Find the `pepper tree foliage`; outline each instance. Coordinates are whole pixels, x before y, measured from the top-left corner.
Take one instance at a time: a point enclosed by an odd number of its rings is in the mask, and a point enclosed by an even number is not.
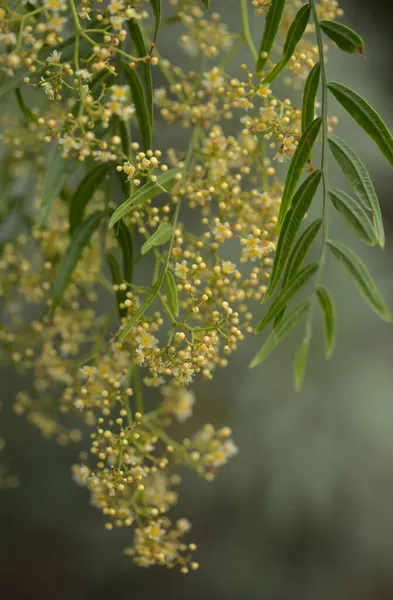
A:
[[[363,38],[337,20],[343,13],[336,0],[239,0],[227,6],[240,14],[242,33],[231,32],[208,0],[115,0],[107,2],[88,0],[7,0],[0,9],[1,66],[3,73],[1,134],[5,149],[2,159],[2,209],[3,237],[0,288],[5,307],[0,336],[3,356],[22,372],[32,373],[32,388],[18,392],[13,407],[46,435],[64,444],[82,441],[86,444],[73,468],[73,479],[89,491],[92,503],[103,512],[106,528],[133,528],[133,540],[125,550],[139,565],[179,566],[183,573],[199,568],[193,556],[196,546],[184,538],[191,526],[185,517],[172,523],[168,514],[178,498],[179,468],[188,467],[209,481],[237,450],[228,427],[209,424],[180,442],[172,437],[171,424],[191,417],[195,397],[189,386],[198,376],[210,380],[247,335],[272,330],[249,366],[259,366],[293,328],[303,321],[304,333],[295,356],[294,385],[300,389],[305,371],[315,312],[320,309],[324,319],[327,357],[332,354],[336,337],[334,298],[323,284],[323,266],[329,252],[343,265],[372,309],[387,322],[392,317],[366,267],[348,246],[330,237],[328,215],[331,206],[344,218],[354,234],[369,246],[384,246],[384,231],[379,204],[367,169],[355,150],[334,132],[338,120],[329,114],[328,103],[335,98],[393,164],[393,139],[381,118],[357,92],[328,78],[326,55],[330,40],[340,51],[363,55]],[[160,30],[175,26],[180,29],[179,46],[195,60],[195,71],[185,72],[160,54]],[[189,147],[171,148],[163,155],[155,126],[160,120],[160,131],[185,130]],[[348,182],[347,191],[331,188],[327,168],[329,152]],[[301,105],[275,94],[277,82],[303,92]],[[321,216],[310,223],[307,212],[320,191],[323,198]],[[248,50],[247,64],[241,64],[241,77],[231,74],[239,50]],[[260,21],[261,40],[251,39],[249,14]],[[311,247],[319,248],[319,258],[311,263],[307,259]],[[307,285],[308,298],[298,302],[295,297]],[[2,485],[15,484],[15,479],[5,473]],[[186,212],[192,216],[192,227],[182,218]]]

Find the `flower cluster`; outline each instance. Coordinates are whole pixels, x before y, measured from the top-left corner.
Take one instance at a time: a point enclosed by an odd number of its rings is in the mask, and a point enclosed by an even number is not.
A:
[[[182,29],[179,46],[202,66],[188,72],[157,55],[154,15],[148,0],[66,3],[61,0],[39,0],[20,5],[9,1],[0,11],[1,68],[15,85],[22,119],[0,117],[1,137],[7,151],[2,161],[10,179],[4,190],[10,213],[16,208],[21,179],[29,190],[29,204],[19,211],[21,232],[4,243],[0,259],[0,294],[5,308],[0,340],[3,355],[20,371],[32,374],[32,390],[18,392],[13,409],[62,445],[82,440],[87,426],[91,435],[72,470],[74,480],[89,491],[91,503],[103,513],[106,528],[134,527],[134,540],[125,550],[140,565],[179,566],[183,573],[199,568],[193,556],[196,544],[183,540],[192,525],[184,517],[172,523],[168,514],[178,499],[179,469],[186,466],[208,481],[238,452],[229,428],[209,425],[179,442],[171,427],[192,417],[195,396],[190,387],[199,378],[210,380],[253,329],[254,310],[266,290],[277,240],[277,220],[283,189],[281,164],[291,159],[301,136],[301,109],[289,98],[279,98],[252,65],[241,64],[241,76],[233,77],[225,57],[243,44],[245,36],[230,32],[217,13],[206,13],[197,2],[173,0],[169,2]],[[286,69],[287,83],[302,81],[319,58],[309,27]],[[152,113],[160,116],[163,127],[178,127],[190,133],[188,148],[155,149],[152,143]],[[341,12],[335,0],[322,0],[318,6],[321,17],[334,18]],[[284,36],[300,2],[288,3],[282,29]],[[59,162],[48,175],[46,146],[51,142]],[[152,90],[151,70],[159,67],[166,85]],[[119,192],[111,173],[117,177],[124,201],[120,218],[115,195]],[[264,0],[252,0],[257,15],[265,12],[271,3]],[[143,259],[145,268],[133,278],[133,268]],[[67,169],[72,175],[56,188]],[[215,59],[216,65],[206,68],[205,59]],[[38,101],[30,108],[30,96]],[[269,57],[266,70],[274,66]]]

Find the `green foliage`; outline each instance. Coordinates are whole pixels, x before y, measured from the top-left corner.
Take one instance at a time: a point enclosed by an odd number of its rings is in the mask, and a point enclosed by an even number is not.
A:
[[[172,237],[173,227],[170,223],[165,222],[160,224],[156,231],[151,235],[143,245],[141,249],[142,256],[145,254],[154,247],[163,245]]]
[[[154,301],[158,295],[162,286],[165,276],[164,272],[156,281],[152,287],[150,291],[146,296],[143,302],[126,325],[122,331],[119,337],[119,342],[122,342],[127,336],[130,331],[139,320]]]
[[[181,171],[178,169],[171,169],[159,176],[155,182],[151,181],[147,183],[141,188],[135,192],[115,210],[109,222],[109,228],[112,228],[118,221],[124,217],[133,209],[142,205],[149,200],[157,196],[161,193],[170,190],[176,182],[177,176]]]
[[[305,374],[310,345],[309,339],[305,338],[300,342],[295,354],[293,370],[294,386],[297,392],[301,389]]]
[[[318,117],[309,125],[302,135],[289,167],[282,196],[280,210],[278,218],[278,229],[280,230],[291,203],[296,187],[302,175],[305,166],[307,162],[312,148],[315,142],[321,127],[322,122],[322,118]]]
[[[153,99],[153,84],[152,79],[151,64],[149,60],[144,60],[137,64],[139,64],[144,82],[145,87],[146,101],[150,124],[151,129],[154,130]],[[127,23],[131,38],[135,46],[139,57],[143,58],[148,56],[148,51],[143,34],[139,25],[135,19],[129,19]]]
[[[146,151],[152,148],[152,123],[151,119],[152,109],[152,100],[150,97],[147,101],[138,73],[127,65],[123,63],[123,67],[125,74],[127,83],[128,83],[135,108],[136,117],[138,121],[140,134],[142,141],[142,148]]]
[[[263,346],[250,363],[250,368],[254,368],[264,361],[270,354],[303,318],[310,308],[311,304],[310,300],[304,300],[297,305],[288,315],[288,316],[275,327]]]
[[[292,297],[301,289],[302,289],[312,276],[317,272],[319,265],[318,261],[315,261],[305,267],[294,276],[282,289],[272,304],[269,310],[265,316],[260,322],[255,329],[255,333],[259,333],[265,328],[267,324],[283,311]]]
[[[358,198],[365,209],[373,213],[373,217],[376,237],[379,244],[383,249],[385,242],[385,238],[381,212],[379,202],[375,192],[371,178],[364,164],[356,153],[346,142],[335,136],[329,136],[328,140],[330,148],[337,163],[341,169]]]
[[[373,246],[377,243],[383,248],[385,239],[380,206],[368,171],[356,152],[344,141],[337,137],[328,135],[328,116],[327,107],[329,91],[354,119],[373,139],[389,162],[393,165],[393,138],[378,113],[358,94],[341,83],[328,83],[322,36],[322,31],[335,42],[340,49],[352,53],[363,51],[364,42],[360,36],[347,27],[335,22],[319,20],[315,0],[309,0],[315,27],[319,53],[319,60],[310,72],[305,85],[302,104],[302,134],[288,170],[281,201],[278,223],[280,233],[270,279],[263,301],[269,299],[277,288],[284,272],[282,287],[267,313],[256,327],[255,332],[259,333],[271,320],[275,319],[273,330],[267,341],[249,366],[254,367],[265,359],[281,340],[301,319],[317,299],[323,315],[325,327],[326,357],[330,357],[333,353],[336,331],[336,320],[334,303],[329,291],[320,283],[327,247],[332,252],[356,283],[362,295],[374,311],[384,320],[391,321],[391,314],[367,269],[354,252],[341,243],[328,239],[328,199],[357,236],[368,245]],[[312,318],[314,310],[309,310],[306,326],[306,333],[296,352],[294,363],[294,383],[296,390],[302,386],[312,332]],[[330,188],[327,171],[327,152],[329,147],[336,161],[356,195],[355,199],[343,191]],[[323,183],[323,215],[305,230],[292,250],[303,219],[315,195],[320,178]],[[302,184],[295,195],[295,190],[320,130],[322,130],[322,144],[321,167]],[[300,304],[285,318],[285,313],[288,302],[315,273],[316,277],[316,288],[310,299]],[[322,225],[322,240],[320,260],[299,271]],[[291,42],[287,40],[282,59],[263,81],[273,81],[275,74],[287,60],[288,48],[293,50],[297,43],[294,27]],[[299,32],[307,18],[307,6],[303,6],[295,19]],[[322,94],[321,116],[314,119],[317,94],[320,87]],[[372,214],[372,222],[367,213]],[[273,26],[268,23],[267,30]]]
[[[128,226],[124,222],[120,222],[117,227],[116,234],[117,240],[122,253],[123,261],[123,268],[124,280],[129,283],[132,283],[133,279],[134,255],[133,244],[133,240],[131,232]]]
[[[289,62],[294,52],[297,45],[303,36],[309,20],[311,10],[309,2],[301,7],[295,17],[295,18],[290,27],[284,43],[283,56],[268,75],[263,79],[264,83],[270,83],[274,81]]]
[[[325,330],[326,358],[330,358],[334,350],[336,331],[336,315],[334,302],[332,296],[326,287],[322,286],[318,286],[316,290],[320,308],[322,312],[324,320]]]
[[[340,83],[332,82],[328,84],[329,91],[333,94],[338,101],[367,134],[370,136],[377,145],[382,153],[393,167],[393,138],[387,127],[377,112],[371,107],[369,103],[353,90]]]
[[[177,288],[175,279],[171,271],[166,271],[165,276],[165,293],[169,307],[173,316],[177,317],[179,313],[179,300]]]
[[[360,35],[348,27],[338,22],[326,20],[321,20],[319,24],[324,33],[332,40],[335,42],[340,49],[346,52],[363,54],[364,42]]]
[[[264,301],[268,300],[275,290],[279,282],[288,260],[293,244],[301,226],[303,220],[309,208],[317,190],[321,179],[321,171],[316,171],[308,177],[298,190],[293,199],[292,205],[285,218],[277,246],[271,274],[268,287],[264,296]]]
[[[369,305],[384,321],[392,321],[392,316],[389,310],[381,296],[369,272],[363,263],[354,252],[344,245],[336,241],[328,240],[327,245],[337,259],[345,268],[357,285],[360,292]]]
[[[52,153],[48,163],[44,181],[40,208],[37,213],[36,222],[37,227],[42,227],[46,220],[51,209],[53,203],[55,199],[59,194],[69,177],[75,170],[78,163],[73,159],[63,159],[59,148],[57,147]]]
[[[126,291],[119,288],[123,281],[117,259],[112,253],[107,253],[107,261],[110,269],[113,285],[117,286],[117,289],[115,293],[116,297],[116,302],[118,311],[119,319],[121,319],[126,316],[127,312],[126,308],[124,306],[124,302],[126,298]]]
[[[155,26],[152,44],[153,48],[156,43],[160,27],[161,21],[161,11],[162,13],[161,4],[161,0],[150,0],[150,3],[152,7],[155,17]]]
[[[373,227],[367,215],[359,203],[343,191],[336,189],[329,190],[329,195],[335,208],[343,217],[348,225],[361,240],[368,245],[373,246],[376,244],[376,239]]]
[[[259,50],[259,55],[256,68],[258,72],[263,69],[269,56],[278,32],[282,15],[285,5],[285,0],[272,0],[267,14],[265,27]],[[262,57],[262,53],[266,53],[266,57]]]
[[[92,235],[98,228],[105,213],[101,211],[94,213],[88,217],[78,226],[70,240],[69,246],[61,259],[58,267],[57,274],[53,289],[52,303],[51,307],[53,311],[60,305],[69,280],[76,265],[81,257],[83,251],[89,242]]]
[[[106,164],[100,164],[93,167],[85,176],[81,181],[69,203],[69,215],[70,233],[72,234],[74,231],[83,220],[86,206],[92,197],[94,192],[98,188],[109,172],[110,166]]]
[[[311,70],[307,78],[303,94],[302,107],[302,131],[303,133],[315,118],[315,104],[319,86],[320,80],[321,67],[320,62],[317,62]]]

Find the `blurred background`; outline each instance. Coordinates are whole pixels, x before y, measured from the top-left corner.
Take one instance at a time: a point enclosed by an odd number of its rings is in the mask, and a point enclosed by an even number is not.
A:
[[[328,364],[323,355],[321,322],[315,323],[315,338],[303,391],[295,394],[292,385],[292,359],[298,338],[295,333],[261,367],[249,372],[246,366],[262,341],[250,337],[223,372],[218,371],[212,383],[199,383],[195,389],[198,399],[194,426],[207,421],[231,426],[240,452],[210,485],[185,473],[176,515],[187,516],[193,524],[192,538],[198,545],[199,571],[188,576],[166,570],[137,568],[121,552],[131,532],[125,530],[106,532],[101,514],[88,504],[88,494],[71,481],[70,468],[76,457],[75,447],[62,447],[42,439],[35,429],[11,413],[12,398],[19,387],[16,375],[4,369],[1,373],[2,400],[1,431],[7,441],[6,458],[21,481],[20,487],[0,494],[0,597],[9,600],[100,600],[105,598],[179,600],[384,600],[393,598],[393,329],[371,313],[342,269],[329,259],[325,278],[337,301],[338,319],[337,350]],[[332,78],[359,90],[379,111],[393,130],[393,71],[391,66],[393,3],[382,0],[342,0],[346,22],[366,39],[366,58],[330,51],[328,68]],[[393,308],[393,173],[372,142],[332,103],[332,111],[340,117],[340,134],[360,151],[373,177],[382,206],[387,233],[386,251],[363,249],[332,214],[332,233],[358,251],[370,268],[388,304]],[[212,0],[212,5],[234,29],[239,25],[238,0]],[[187,69],[189,60],[178,51],[174,34],[162,34],[161,53]],[[164,131],[169,146],[179,144],[178,133],[158,124],[157,140]],[[250,17],[256,41],[260,39],[260,19]],[[332,169],[332,179],[340,176]]]

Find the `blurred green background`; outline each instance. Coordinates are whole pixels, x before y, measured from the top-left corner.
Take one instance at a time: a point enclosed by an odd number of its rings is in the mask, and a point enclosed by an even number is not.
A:
[[[207,421],[231,426],[241,453],[208,485],[191,474],[185,474],[176,515],[189,517],[193,524],[192,538],[199,546],[197,556],[202,569],[188,576],[157,569],[142,570],[121,553],[131,532],[125,530],[106,532],[100,513],[88,504],[88,494],[71,482],[70,469],[76,454],[74,447],[63,448],[45,440],[22,419],[12,416],[12,398],[19,385],[15,375],[4,369],[1,373],[3,410],[0,428],[7,441],[6,458],[21,481],[21,487],[0,495],[0,597],[9,600],[88,600],[92,599],[229,600],[381,600],[393,597],[393,329],[371,313],[342,269],[329,259],[325,276],[338,304],[338,348],[329,364],[324,360],[321,322],[315,324],[315,338],[303,391],[297,395],[292,389],[292,359],[299,333],[293,335],[263,366],[250,372],[246,365],[261,341],[250,337],[231,361],[228,370],[218,371],[213,382],[196,385],[198,401],[194,425]],[[330,51],[328,69],[331,77],[359,90],[379,111],[393,130],[393,72],[391,68],[393,3],[380,0],[342,1],[346,21],[366,39],[366,59]],[[387,232],[386,252],[361,248],[332,213],[332,231],[335,238],[347,241],[366,260],[389,305],[393,308],[393,205],[392,201],[393,173],[372,142],[332,103],[332,111],[340,117],[340,134],[359,150],[371,172],[382,206]],[[239,25],[239,0],[212,0],[212,4],[235,29]],[[173,33],[162,35],[161,53],[188,69],[188,59],[179,52]],[[177,130],[158,124],[157,145],[162,148],[161,137],[170,146],[182,143]],[[252,17],[252,29],[258,41],[261,21]],[[340,186],[338,173],[332,169],[333,186]]]

